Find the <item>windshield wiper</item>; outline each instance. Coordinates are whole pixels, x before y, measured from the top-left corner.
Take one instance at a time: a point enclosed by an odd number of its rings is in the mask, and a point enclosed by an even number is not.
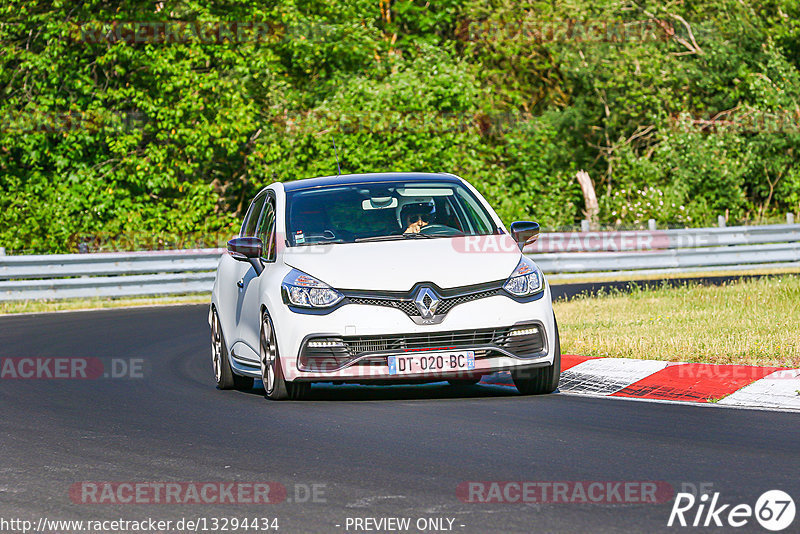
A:
[[[416,239],[421,238],[430,239],[434,237],[433,235],[418,233],[404,233],[403,236],[406,239]]]
[[[313,241],[302,243],[295,244],[294,246],[300,247],[305,246],[325,245],[330,244],[339,244],[347,242],[339,237],[335,239],[328,240],[322,241]],[[287,242],[288,244],[288,239]]]
[[[395,240],[402,239],[404,235],[384,235],[380,236],[375,236],[359,238],[355,238],[355,242],[383,241],[388,240]]]
[[[426,234],[416,233],[405,233],[398,235],[390,235],[376,236],[360,238],[355,239],[355,242],[382,241],[390,240],[409,239],[430,239],[436,236]]]

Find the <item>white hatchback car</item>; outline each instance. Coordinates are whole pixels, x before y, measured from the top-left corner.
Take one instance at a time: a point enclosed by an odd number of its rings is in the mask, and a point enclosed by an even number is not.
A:
[[[243,221],[240,236],[228,242],[228,251],[220,260],[213,289],[209,319],[212,335],[212,358],[218,388],[252,388],[255,377],[262,379],[268,399],[303,398],[314,382],[385,384],[448,381],[453,384],[475,384],[484,375],[508,369],[518,390],[524,394],[553,392],[559,383],[560,347],[549,287],[537,265],[521,253],[522,247],[538,238],[539,224],[531,222],[513,222],[510,235],[485,199],[466,181],[451,174],[417,173],[382,173],[327,177],[271,184],[256,195]]]

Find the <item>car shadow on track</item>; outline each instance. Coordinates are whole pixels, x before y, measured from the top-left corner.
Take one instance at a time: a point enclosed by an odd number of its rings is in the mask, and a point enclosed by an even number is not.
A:
[[[427,384],[377,385],[339,384],[319,383],[313,385],[309,394],[302,402],[313,401],[377,401],[400,400],[425,400],[504,397],[520,396],[514,387],[487,384],[469,385],[451,385],[446,382],[429,383]],[[257,379],[253,389],[246,392],[255,395],[264,396],[264,391],[261,382]]]

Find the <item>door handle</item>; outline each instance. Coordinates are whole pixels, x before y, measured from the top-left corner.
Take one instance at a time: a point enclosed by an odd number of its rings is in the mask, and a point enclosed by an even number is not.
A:
[[[239,280],[238,280],[236,284],[240,289],[244,287],[244,282],[243,278]]]

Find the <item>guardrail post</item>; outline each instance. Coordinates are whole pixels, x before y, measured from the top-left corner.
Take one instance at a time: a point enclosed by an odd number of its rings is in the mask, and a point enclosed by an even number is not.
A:
[[[649,231],[656,231],[657,227],[657,225],[655,219],[649,219],[648,222],[648,227]]]
[[[581,231],[585,233],[590,231],[590,221],[585,219],[581,221]]]
[[[787,224],[794,224],[795,220],[794,213],[789,212],[789,213],[786,214],[786,220]]]
[[[718,218],[718,227],[722,228],[726,227],[726,223],[725,216],[723,215],[719,215]]]
[[[0,256],[5,256],[6,254],[5,248],[4,247],[0,247]]]

